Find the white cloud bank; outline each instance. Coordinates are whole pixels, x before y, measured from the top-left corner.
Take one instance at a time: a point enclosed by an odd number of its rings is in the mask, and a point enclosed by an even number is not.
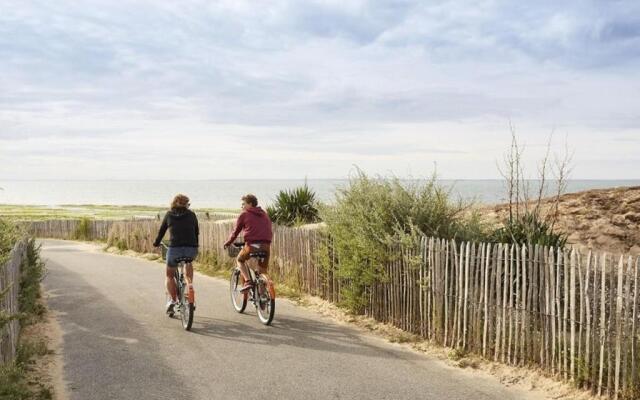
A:
[[[443,178],[497,178],[496,161],[509,144],[508,121],[512,120],[534,160],[550,132],[555,129],[558,148],[566,135],[574,151],[575,178],[640,178],[640,3],[633,1],[518,2],[496,1],[465,2],[375,1],[296,1],[248,2],[234,1],[130,2],[48,2],[0,1],[0,160],[3,166],[0,178],[27,179],[264,178],[345,177],[355,163],[370,172],[429,175],[435,161]]]

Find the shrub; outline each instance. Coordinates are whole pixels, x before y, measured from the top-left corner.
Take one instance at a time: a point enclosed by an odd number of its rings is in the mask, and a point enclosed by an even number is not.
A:
[[[305,182],[305,185],[291,190],[281,190],[278,194],[273,205],[267,207],[267,211],[272,221],[278,224],[289,226],[318,222],[319,218],[318,203],[315,192],[308,187]]]
[[[449,190],[437,184],[435,177],[429,180],[406,182],[394,177],[390,178],[379,177],[372,179],[359,170],[347,187],[337,191],[335,205],[322,208],[322,217],[327,225],[327,232],[330,238],[324,252],[331,252],[332,257],[325,256],[321,257],[323,265],[327,268],[333,268],[339,276],[348,280],[350,284],[343,287],[343,304],[352,311],[359,312],[365,304],[367,288],[383,277],[383,266],[397,257],[399,252],[388,250],[397,245],[417,246],[422,235],[436,236],[448,239],[473,240],[483,239],[485,231],[477,215],[468,213],[468,204],[452,200]]]
[[[44,277],[46,272],[45,265],[40,258],[40,246],[37,245],[35,239],[31,238],[28,242],[27,249],[27,256],[24,261],[22,267],[19,298],[20,311],[23,319],[29,320],[42,316],[45,311],[45,307],[39,302],[41,296],[40,283]]]

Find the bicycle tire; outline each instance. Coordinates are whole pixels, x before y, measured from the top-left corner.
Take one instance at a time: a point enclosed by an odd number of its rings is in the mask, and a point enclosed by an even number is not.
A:
[[[271,297],[271,294],[267,287],[267,284],[260,278],[258,282],[258,287],[256,287],[256,294],[262,292],[262,294],[258,296],[256,303],[256,309],[258,317],[261,323],[265,325],[269,325],[272,323],[275,313],[275,299]],[[262,286],[262,290],[259,290],[260,286]]]
[[[181,320],[183,328],[188,331],[191,329],[193,323],[195,307],[194,303],[189,303],[186,294],[186,290],[181,290],[180,303]]]
[[[241,313],[245,311],[247,305],[248,297],[246,292],[242,294],[239,290],[240,282],[240,270],[236,268],[232,273],[230,279],[230,293],[231,301],[232,305],[236,312]]]

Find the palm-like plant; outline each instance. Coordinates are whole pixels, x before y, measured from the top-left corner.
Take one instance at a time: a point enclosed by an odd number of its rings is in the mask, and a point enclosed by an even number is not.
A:
[[[318,202],[316,198],[316,193],[308,187],[306,183],[302,186],[291,190],[281,190],[276,197],[273,205],[267,207],[267,211],[272,221],[278,224],[289,226],[298,225],[308,223],[314,223],[319,221]]]

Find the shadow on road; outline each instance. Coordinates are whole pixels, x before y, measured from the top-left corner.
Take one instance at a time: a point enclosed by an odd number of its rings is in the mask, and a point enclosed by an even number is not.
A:
[[[249,344],[266,344],[272,346],[290,346],[313,350],[380,358],[389,358],[409,360],[413,359],[424,361],[424,357],[408,352],[401,352],[388,350],[383,347],[364,342],[362,337],[352,329],[325,321],[286,316],[277,316],[273,326],[267,326],[259,325],[255,316],[250,313],[242,316],[247,319],[247,323],[228,320],[196,316],[192,330],[195,334],[218,338],[218,339]]]
[[[181,378],[174,370],[158,353],[160,345],[146,334],[143,326],[137,321],[125,315],[116,305],[101,294],[78,274],[73,272],[58,264],[47,260],[48,274],[44,282],[45,289],[48,289],[48,307],[57,313],[63,333],[63,349],[65,374],[71,399],[188,399],[193,398],[189,387],[185,386]]]

